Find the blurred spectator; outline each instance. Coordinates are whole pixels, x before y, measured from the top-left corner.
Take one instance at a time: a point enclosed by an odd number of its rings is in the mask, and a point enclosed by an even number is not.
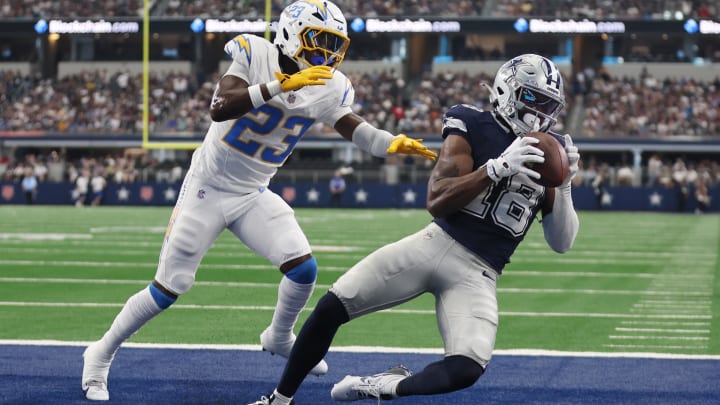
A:
[[[93,195],[93,199],[90,205],[96,206],[100,205],[104,196],[104,191],[106,187],[107,183],[105,178],[102,173],[102,168],[97,168],[91,180],[91,186]]]
[[[609,184],[609,170],[607,164],[602,164],[600,169],[596,174],[593,179],[591,184],[595,195],[598,209],[604,209],[604,201],[607,197],[607,193],[606,189]]]
[[[336,170],[332,179],[330,180],[329,185],[330,197],[329,206],[339,208],[342,204],[342,196],[346,188],[346,184],[345,180],[342,175],[340,170]]]
[[[662,172],[662,161],[657,153],[653,153],[650,157],[647,164],[647,179],[646,186],[656,186]]]
[[[696,184],[695,190],[696,204],[695,213],[705,213],[710,203],[710,198],[705,180],[700,178]]]
[[[90,178],[90,173],[88,169],[83,168],[80,175],[77,178],[75,182],[75,188],[73,194],[75,201],[75,206],[80,207],[84,206],[87,196],[89,186]]]
[[[47,181],[52,182],[59,182],[63,180],[65,173],[65,162],[57,151],[53,150],[49,155],[47,161]]]
[[[38,181],[36,176],[32,167],[27,167],[24,172],[24,176],[21,183],[21,187],[23,192],[25,196],[26,204],[30,205],[34,204],[37,192],[38,185]]]
[[[622,164],[618,169],[616,173],[616,184],[620,186],[634,186],[634,173],[631,167],[626,164]]]

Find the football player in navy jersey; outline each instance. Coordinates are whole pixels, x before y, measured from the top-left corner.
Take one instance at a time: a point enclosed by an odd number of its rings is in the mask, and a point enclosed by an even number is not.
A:
[[[320,300],[298,335],[281,379],[273,393],[254,404],[288,404],[310,370],[326,353],[339,326],[362,315],[398,305],[427,292],[435,295],[437,319],[445,350],[445,357],[414,374],[401,365],[371,376],[347,376],[332,387],[331,396],[335,401],[351,401],[363,399],[391,399],[413,395],[431,395],[456,391],[473,385],[484,372],[491,358],[498,325],[496,287],[500,274],[540,211],[545,238],[552,249],[560,253],[568,251],[573,245],[579,226],[570,191],[572,178],[577,171],[579,155],[569,135],[560,137],[570,160],[570,172],[563,184],[556,188],[546,188],[534,182],[540,175],[525,164],[544,162],[542,151],[533,146],[539,140],[526,135],[536,131],[550,131],[564,105],[563,80],[554,62],[538,55],[528,54],[513,58],[500,67],[490,91],[493,111],[482,111],[470,105],[456,105],[444,115],[443,146],[428,183],[427,209],[435,219],[422,230],[373,252],[340,277]]]

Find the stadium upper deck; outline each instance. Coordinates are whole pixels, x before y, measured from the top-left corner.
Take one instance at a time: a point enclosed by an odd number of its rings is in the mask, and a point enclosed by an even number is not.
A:
[[[698,0],[689,1],[671,0],[648,0],[644,1],[628,0],[613,1],[607,0],[589,0],[581,2],[566,0],[455,0],[446,2],[429,0],[335,0],[336,4],[349,16],[419,16],[464,17],[480,16],[491,17],[521,17],[534,16],[568,18],[639,19],[673,19],[681,12],[683,17],[702,18],[716,17],[719,13],[717,2]],[[142,15],[143,0],[115,0],[84,2],[72,0],[46,1],[16,0],[3,0],[0,4],[0,18],[81,18],[104,17],[136,17]],[[158,17],[251,17],[265,16],[265,0],[242,0],[233,2],[221,0],[151,0],[151,15]],[[276,16],[288,1],[272,0],[272,14]]]

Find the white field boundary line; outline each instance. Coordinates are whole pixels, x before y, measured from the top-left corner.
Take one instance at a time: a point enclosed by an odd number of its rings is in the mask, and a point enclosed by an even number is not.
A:
[[[684,296],[692,296],[707,297],[711,295],[711,291],[704,292],[700,291],[691,292],[673,291],[639,290],[604,290],[582,289],[551,289],[529,288],[498,288],[497,291],[501,293],[558,294],[571,294],[569,293],[592,295],[626,295],[675,296],[679,295]],[[135,285],[148,284],[151,280],[129,280],[95,279],[55,278],[34,278],[12,277],[0,277],[0,282],[11,283],[32,283],[87,284],[124,284]],[[223,282],[197,281],[192,285],[200,286],[241,287],[251,287],[276,288],[278,284],[272,283],[234,282]],[[318,284],[315,289],[327,289],[331,285]]]
[[[99,246],[149,247],[158,250],[162,242],[161,239],[155,238],[144,240],[135,239],[131,240],[88,240],[93,239],[92,235],[82,234],[15,234],[1,233],[0,241],[9,242],[21,242],[29,240],[65,240],[80,239],[87,240],[76,244]],[[659,257],[676,258],[686,256],[692,259],[702,258],[712,260],[717,257],[717,253],[697,252],[652,252],[630,251],[615,251],[613,257],[643,258],[658,259]],[[311,245],[314,251],[321,252],[355,252],[366,248],[358,246],[351,246],[346,244],[338,245],[338,240],[326,240],[327,244],[315,244]],[[538,250],[518,252],[514,260],[526,254],[534,259],[539,255],[556,256],[557,253],[545,248]],[[572,250],[572,256],[606,257],[608,251],[584,250]],[[215,243],[211,252],[225,248],[235,250],[243,244],[223,243]],[[54,252],[54,249],[36,247],[27,249],[21,251]],[[251,255],[256,255],[248,250],[246,254]],[[159,234],[164,234],[165,228]],[[22,247],[14,250],[20,251]]]
[[[666,265],[668,261],[663,259],[657,260],[640,259],[636,260],[631,260],[600,258],[587,258],[583,259],[579,258],[520,258],[512,260],[514,264],[529,263],[535,265],[539,263],[546,264],[562,264],[566,265],[577,264],[590,264],[594,265],[603,264],[633,264],[649,266],[652,265]],[[54,263],[72,263],[79,266],[101,266],[110,263],[115,266],[122,266],[123,262],[78,261],[60,261],[60,262],[41,260],[34,261],[30,260],[1,260],[0,265],[52,265],[56,266],[63,265]],[[695,267],[709,268],[715,265],[715,260],[696,260],[692,262]],[[139,265],[156,266],[157,263],[148,263],[132,263],[132,265]],[[109,245],[116,246],[121,246],[114,242]],[[686,274],[682,277],[692,276],[692,274]],[[342,267],[344,272],[348,267]],[[507,273],[512,275],[512,269]],[[324,266],[323,268],[329,268]]]
[[[619,358],[660,359],[691,360],[720,360],[720,355],[677,354],[669,353],[616,352],[618,353],[598,352],[560,351],[536,349],[500,349],[493,351],[493,355],[506,356],[561,357]],[[241,344],[175,344],[143,343],[125,342],[122,347],[130,348],[153,349],[217,350],[262,351],[261,345]],[[329,351],[336,352],[365,353],[399,353],[422,354],[433,354],[442,355],[444,350],[437,348],[412,348],[373,346],[333,346]],[[34,340],[10,339],[0,340],[0,346],[51,346],[85,347],[93,342],[86,341]]]
[[[575,313],[553,312],[524,312],[500,311],[499,316],[540,317],[565,317],[598,318],[643,319],[680,319],[685,320],[702,319],[712,319],[712,315],[686,315],[664,314],[630,314],[608,313]],[[78,303],[56,302],[30,302],[0,301],[0,307],[38,307],[77,308],[122,308],[125,303]],[[215,305],[174,304],[168,310],[220,310],[275,311],[275,306]],[[390,309],[379,311],[385,313],[415,315],[435,315],[435,310]],[[302,310],[309,313],[313,308],[306,308]]]
[[[158,266],[156,262],[83,261],[58,261],[36,260],[0,260],[0,265],[63,267],[75,266],[80,267],[92,267],[101,268],[105,267],[154,268]],[[583,272],[571,271],[538,271],[514,270],[500,276],[502,278],[515,276],[562,277],[611,278],[621,278],[650,279],[664,277],[658,273]],[[277,266],[269,265],[243,264],[202,264],[200,269],[239,270],[277,270]],[[685,274],[684,279],[697,279],[703,281],[713,279],[714,275],[702,274]],[[321,266],[320,271],[347,271],[350,267],[340,266]]]

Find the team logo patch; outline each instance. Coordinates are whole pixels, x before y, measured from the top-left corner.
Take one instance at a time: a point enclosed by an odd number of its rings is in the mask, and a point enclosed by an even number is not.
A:
[[[12,185],[3,185],[1,193],[3,199],[8,201],[12,199],[13,198],[15,193],[14,186]]]
[[[293,202],[296,198],[296,189],[293,187],[284,187],[281,194],[283,199],[288,203]]]
[[[152,186],[142,186],[140,190],[140,198],[144,201],[148,202],[149,201],[153,198],[153,194],[154,194]]]

